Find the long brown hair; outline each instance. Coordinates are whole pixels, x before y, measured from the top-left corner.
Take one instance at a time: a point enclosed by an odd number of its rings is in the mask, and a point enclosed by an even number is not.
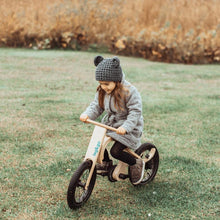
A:
[[[129,91],[123,86],[121,82],[116,82],[115,81],[116,85],[113,91],[112,90],[112,95],[114,98],[114,105],[117,110],[123,110],[125,106],[124,107],[124,103],[126,96],[127,96]],[[99,93],[98,102],[99,100],[99,105],[103,110],[104,108],[104,98],[106,93],[101,87],[101,85],[100,84],[97,88],[97,90]]]

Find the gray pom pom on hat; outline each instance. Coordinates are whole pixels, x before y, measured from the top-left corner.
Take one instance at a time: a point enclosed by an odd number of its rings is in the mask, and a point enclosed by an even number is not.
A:
[[[95,73],[97,82],[98,81],[109,81],[120,82],[122,79],[122,70],[120,65],[120,61],[118,57],[108,58],[110,59],[105,59],[101,56],[96,56],[94,59],[94,63],[96,67],[96,71]]]

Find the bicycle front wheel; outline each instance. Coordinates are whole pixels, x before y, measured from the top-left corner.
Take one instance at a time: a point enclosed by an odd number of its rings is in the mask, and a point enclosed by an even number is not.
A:
[[[73,175],[70,181],[70,182],[67,193],[67,198],[68,206],[72,209],[78,208],[82,206],[89,198],[91,194],[95,184],[96,178],[96,168],[94,169],[90,183],[87,189],[85,189],[86,184],[92,165],[92,161],[90,160],[83,162],[78,168]]]

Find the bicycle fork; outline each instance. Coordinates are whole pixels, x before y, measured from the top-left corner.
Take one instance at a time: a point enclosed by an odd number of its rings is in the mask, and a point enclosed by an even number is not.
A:
[[[92,162],[92,164],[87,181],[86,180],[85,190],[87,190],[91,180],[93,172],[94,172],[94,167],[95,169],[97,159],[99,155],[101,147],[102,147],[104,138],[107,130],[106,128],[98,127],[100,126],[95,126],[90,142],[85,156],[84,161],[89,160],[93,161]]]

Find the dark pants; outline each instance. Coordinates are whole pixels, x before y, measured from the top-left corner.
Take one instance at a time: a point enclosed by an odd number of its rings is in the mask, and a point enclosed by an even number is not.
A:
[[[112,147],[110,151],[111,154],[113,158],[114,158],[121,161],[126,163],[130,165],[134,165],[136,163],[136,159],[131,155],[128,153],[124,151],[123,150],[127,147],[119,142],[116,141]],[[104,157],[103,161],[107,161],[111,160],[109,158],[108,152],[105,148]]]

